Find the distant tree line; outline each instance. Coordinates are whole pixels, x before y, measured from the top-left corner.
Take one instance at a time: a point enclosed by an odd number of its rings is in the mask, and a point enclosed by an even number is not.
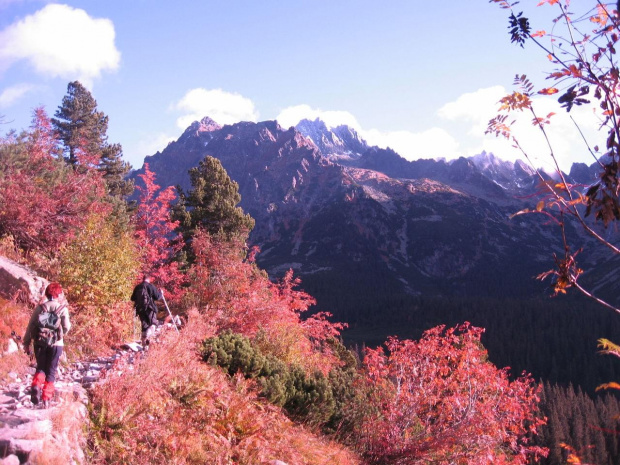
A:
[[[620,401],[617,396],[607,393],[593,398],[574,385],[562,386],[556,384],[544,383],[540,405],[541,415],[547,416],[547,424],[541,428],[534,440],[536,444],[549,448],[549,455],[540,461],[540,465],[562,465],[568,463],[584,463],[600,465],[615,465],[620,463]],[[570,453],[579,455],[583,462],[570,462]]]

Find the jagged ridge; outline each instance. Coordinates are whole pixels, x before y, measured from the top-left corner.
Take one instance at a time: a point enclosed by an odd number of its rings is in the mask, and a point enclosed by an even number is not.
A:
[[[345,126],[329,130],[323,122],[303,120],[296,128],[282,129],[275,120],[256,123],[244,122],[220,127],[207,118],[195,123],[163,151],[145,159],[163,186],[178,184],[188,189],[187,171],[206,155],[217,157],[233,179],[239,184],[243,208],[255,218],[257,224],[249,239],[263,249],[258,262],[275,276],[292,267],[301,276],[307,287],[318,299],[328,301],[334,312],[349,310],[333,308],[336,289],[398,294],[467,295],[521,295],[534,290],[539,285],[531,278],[550,267],[549,258],[553,250],[561,250],[560,245],[539,218],[523,216],[511,221],[508,216],[524,206],[523,194],[531,194],[536,182],[535,172],[522,162],[510,163],[486,153],[449,162],[430,160],[407,161],[392,150],[370,147],[356,132]],[[342,301],[342,307],[354,305]]]

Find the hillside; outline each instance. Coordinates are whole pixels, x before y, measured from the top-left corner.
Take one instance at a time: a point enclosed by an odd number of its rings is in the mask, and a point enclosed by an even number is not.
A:
[[[499,364],[533,372],[536,376],[553,382],[577,383],[590,390],[617,373],[613,365],[595,355],[596,340],[616,325],[594,308],[599,319],[584,322],[577,316],[586,303],[575,297],[550,301],[549,281],[541,282],[534,277],[553,267],[553,254],[562,252],[559,234],[543,215],[510,216],[536,202],[537,178],[534,171],[521,161],[511,163],[487,153],[450,162],[431,160],[407,161],[392,150],[368,146],[355,131],[345,126],[329,129],[320,121],[302,121],[296,128],[282,129],[276,122],[242,123],[221,127],[208,118],[192,124],[177,141],[170,143],[166,149],[145,159],[163,186],[178,184],[189,189],[187,170],[207,155],[217,158],[239,186],[242,207],[257,221],[249,242],[261,246],[258,262],[274,279],[290,268],[302,279],[302,287],[317,299],[316,311],[328,310],[351,327],[344,335],[349,344],[379,343],[391,334],[418,337],[432,325],[470,321],[489,329],[485,338],[492,360]],[[568,236],[586,248],[580,255],[583,264],[598,263],[591,276],[581,278],[607,284],[598,290],[617,299],[617,266],[578,229],[569,224]],[[588,353],[577,365],[553,354],[564,346],[562,334],[571,334],[572,351]],[[568,175],[572,181],[586,185],[594,179],[595,168],[576,164]],[[543,330],[556,310],[575,316],[560,320],[560,333],[547,334]],[[522,343],[539,355],[523,356]]]
[[[161,186],[180,185],[186,190],[189,186],[187,171],[207,155],[217,158],[239,186],[242,208],[257,221],[249,241],[260,246],[259,263],[275,277],[291,267],[300,275],[319,303],[337,314],[349,315],[353,310],[344,303],[334,302],[329,289],[360,290],[371,293],[386,291],[406,297],[419,295],[521,297],[525,295],[543,295],[545,288],[530,278],[550,268],[551,253],[562,250],[557,235],[547,226],[545,218],[529,214],[510,219],[513,213],[532,204],[536,178],[533,171],[521,162],[503,162],[491,154],[484,153],[470,159],[461,158],[450,163],[430,160],[407,161],[393,151],[370,147],[351,129],[342,126],[329,131],[321,121],[302,121],[297,128],[282,129],[276,122],[242,123],[221,127],[207,117],[189,127],[180,138],[161,152],[145,158]],[[587,170],[574,170],[587,178]],[[573,230],[568,235],[577,236],[580,232]]]

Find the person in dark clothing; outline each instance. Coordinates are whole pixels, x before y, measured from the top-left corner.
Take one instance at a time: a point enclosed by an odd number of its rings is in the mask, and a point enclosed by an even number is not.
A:
[[[155,302],[163,299],[163,291],[156,288],[151,282],[151,276],[145,274],[142,281],[134,289],[130,300],[134,303],[136,314],[140,318],[142,331],[141,340],[142,346],[145,347],[150,343],[149,339],[153,332],[154,328],[160,324],[157,315],[158,309]]]
[[[58,365],[64,346],[64,337],[69,331],[71,326],[68,309],[61,285],[56,282],[51,282],[45,290],[46,301],[36,307],[31,317],[23,338],[24,350],[30,356],[30,343],[34,341],[34,353],[36,361],[36,370],[31,387],[31,400],[34,405],[41,403],[46,407],[52,399],[55,391],[54,381],[56,377]],[[41,331],[38,327],[39,316],[44,312],[55,313],[60,323],[54,331],[54,342],[49,345],[42,342],[39,337]]]

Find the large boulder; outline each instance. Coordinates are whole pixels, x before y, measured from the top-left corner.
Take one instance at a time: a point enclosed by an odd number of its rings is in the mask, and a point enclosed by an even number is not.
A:
[[[0,256],[0,296],[10,300],[18,301],[32,305],[37,305],[44,297],[44,292],[49,282],[45,279],[39,276],[32,270],[5,257]]]

